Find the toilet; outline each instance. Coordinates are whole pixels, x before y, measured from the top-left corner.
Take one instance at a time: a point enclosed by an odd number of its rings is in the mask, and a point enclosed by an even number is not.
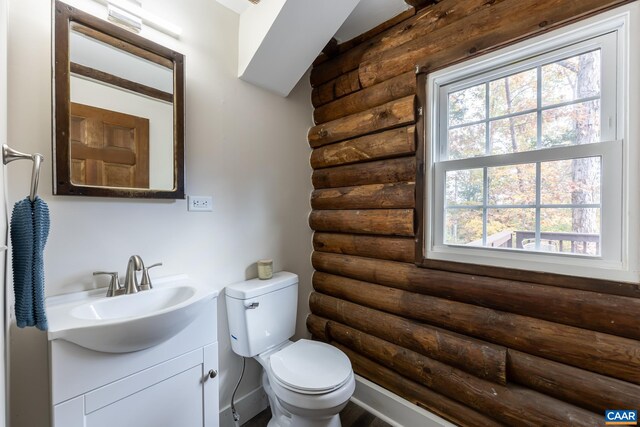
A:
[[[355,379],[350,361],[342,351],[325,343],[303,339],[296,342],[289,341],[295,332],[298,286],[298,276],[288,272],[277,272],[268,280],[255,279],[226,286],[225,294],[232,348],[236,354],[256,359],[263,368],[262,384],[270,402],[272,414],[268,427],[341,427],[339,413],[347,403],[355,390]]]

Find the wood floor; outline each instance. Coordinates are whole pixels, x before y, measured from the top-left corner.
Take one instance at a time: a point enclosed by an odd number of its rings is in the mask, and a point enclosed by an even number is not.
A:
[[[391,427],[389,424],[377,418],[373,415],[351,402],[350,401],[340,414],[340,416],[342,427]],[[243,427],[266,427],[271,417],[270,407],[256,416],[243,425]]]

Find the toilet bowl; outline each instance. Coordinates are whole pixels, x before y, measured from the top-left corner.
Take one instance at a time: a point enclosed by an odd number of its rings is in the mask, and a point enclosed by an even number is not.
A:
[[[344,408],[355,389],[355,380],[349,359],[339,350],[327,344],[303,339],[294,343],[288,342],[274,349],[258,355],[256,359],[264,369],[263,386],[273,404],[288,416],[282,417],[274,415],[272,427],[280,427],[293,426],[297,427],[328,426],[335,427],[340,426],[338,413]]]
[[[303,339],[293,342],[289,340],[295,330],[295,313],[297,305],[297,276],[291,273],[279,272],[270,280],[252,280],[229,286],[225,289],[232,347],[237,354],[257,360],[263,368],[262,384],[270,402],[272,417],[268,427],[341,427],[339,413],[347,403],[355,390],[355,379],[350,361],[342,351],[325,343]]]

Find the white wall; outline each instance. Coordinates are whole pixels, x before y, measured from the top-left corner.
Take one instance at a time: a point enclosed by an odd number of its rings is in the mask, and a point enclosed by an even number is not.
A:
[[[7,52],[7,0],[0,0],[0,145],[6,142],[7,130]],[[6,376],[7,370],[6,359],[8,327],[6,312],[6,300],[5,290],[5,286],[0,293],[0,317],[2,325],[0,329],[0,427],[4,427],[6,424],[7,407],[6,390],[7,385]],[[7,225],[4,168],[0,173],[0,245],[4,246],[7,238]],[[6,252],[0,249],[0,284],[6,285]]]
[[[173,104],[95,81],[71,75],[70,80],[70,97],[73,102],[149,119],[149,188],[169,190],[174,189],[174,174],[172,169],[174,144],[173,137]]]
[[[155,33],[150,34],[159,42],[186,55],[186,191],[193,195],[213,195],[214,212],[208,213],[187,213],[185,200],[175,202],[51,196],[51,53],[50,2],[42,0],[9,0],[9,137],[16,148],[26,152],[39,151],[47,156],[41,177],[40,194],[50,206],[52,219],[50,239],[46,249],[45,261],[47,295],[57,294],[94,287],[91,271],[109,269],[124,272],[126,261],[131,254],[140,254],[147,263],[163,261],[165,266],[154,271],[156,275],[185,272],[197,280],[209,282],[222,289],[225,285],[257,275],[253,263],[260,258],[274,258],[275,268],[297,272],[300,276],[298,336],[305,335],[304,319],[308,310],[308,298],[311,288],[311,233],[307,224],[311,186],[306,133],[311,121],[310,89],[306,76],[286,100],[236,79],[238,16],[216,2],[209,0],[147,0],[143,6],[151,12],[170,20],[184,29],[180,41]],[[47,343],[45,334],[33,329],[12,328],[12,427],[43,427],[48,425]],[[221,407],[227,406],[241,363],[231,352],[228,336],[224,299],[220,299],[219,339],[220,343]],[[9,199],[12,203],[28,193],[30,168],[25,165],[8,169]],[[258,369],[252,360],[238,395],[242,396],[258,385]]]

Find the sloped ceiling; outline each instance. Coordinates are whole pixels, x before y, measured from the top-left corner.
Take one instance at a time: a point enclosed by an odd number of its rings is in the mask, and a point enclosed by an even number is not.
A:
[[[239,14],[243,13],[251,4],[248,0],[217,0],[218,2],[219,3],[234,11]]]
[[[364,33],[380,24],[401,13],[407,10],[411,7],[403,0],[361,0],[360,2],[338,30],[334,36],[339,43],[344,42]]]
[[[215,0],[240,15],[238,57],[238,77],[246,81],[286,97],[332,37],[342,42],[365,32],[408,8],[404,0],[262,0],[255,5],[246,0]]]

